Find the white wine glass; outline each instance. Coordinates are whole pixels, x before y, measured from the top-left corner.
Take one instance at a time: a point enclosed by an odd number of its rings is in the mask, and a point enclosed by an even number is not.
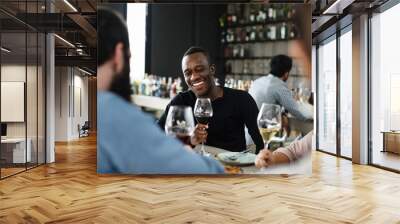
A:
[[[262,136],[263,140],[264,140],[265,148],[268,148],[271,141],[275,136],[275,135],[281,131],[282,127],[282,111],[280,106],[279,105],[263,103],[258,115],[257,120],[258,127]]]

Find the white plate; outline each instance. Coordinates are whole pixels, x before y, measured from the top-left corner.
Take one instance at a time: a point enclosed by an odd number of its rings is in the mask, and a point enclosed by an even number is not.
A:
[[[232,152],[225,152],[223,153],[219,153],[217,156],[218,159],[223,162],[230,165],[253,165],[256,157],[256,155],[252,153],[248,153]]]

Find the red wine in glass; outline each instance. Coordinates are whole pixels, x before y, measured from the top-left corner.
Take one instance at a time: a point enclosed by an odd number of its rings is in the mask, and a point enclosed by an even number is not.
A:
[[[175,137],[179,139],[183,144],[190,145],[190,138],[193,133],[195,127],[194,125],[194,121],[191,107],[187,106],[171,106],[167,116],[165,127],[165,130],[167,134]]]
[[[198,123],[206,125],[209,123],[210,119],[213,115],[213,112],[211,100],[208,98],[197,98],[194,109],[194,114],[196,119]],[[201,145],[201,151],[203,155],[207,155],[207,153],[204,149],[204,142],[202,142]]]
[[[195,117],[198,123],[206,125],[208,124],[211,118],[211,116],[197,116]]]

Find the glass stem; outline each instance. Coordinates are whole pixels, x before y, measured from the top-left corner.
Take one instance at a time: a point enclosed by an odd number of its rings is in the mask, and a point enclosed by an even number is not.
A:
[[[269,149],[269,145],[271,141],[267,141],[264,146],[266,148],[264,149]]]
[[[204,144],[202,141],[201,146],[201,151],[204,156],[206,153],[204,149]]]

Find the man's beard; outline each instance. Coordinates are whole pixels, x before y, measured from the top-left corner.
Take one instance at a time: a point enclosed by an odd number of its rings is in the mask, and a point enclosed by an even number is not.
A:
[[[116,75],[113,79],[111,84],[110,91],[118,95],[129,102],[131,102],[131,98],[132,92],[130,80],[130,71],[129,60],[125,59],[124,63],[124,67],[121,73]]]

